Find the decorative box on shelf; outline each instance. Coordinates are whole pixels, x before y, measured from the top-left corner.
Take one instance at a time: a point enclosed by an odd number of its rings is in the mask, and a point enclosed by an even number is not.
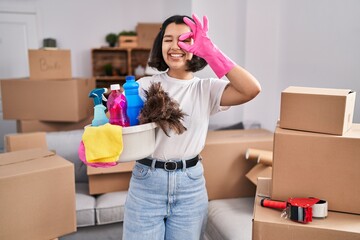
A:
[[[138,45],[138,37],[136,36],[119,36],[119,42],[118,40],[119,46],[120,47],[137,47]]]

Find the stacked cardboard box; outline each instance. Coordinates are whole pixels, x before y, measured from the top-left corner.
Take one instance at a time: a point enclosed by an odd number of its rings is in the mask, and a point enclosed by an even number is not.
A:
[[[360,124],[353,123],[353,117],[356,93],[346,89],[329,89],[319,88],[289,87],[282,92],[281,101],[280,121],[275,131],[274,138],[273,159],[272,180],[258,179],[258,192],[254,208],[253,231],[253,240],[262,239],[323,239],[359,239],[360,233],[360,176],[359,172],[360,166]],[[298,223],[281,217],[281,211],[260,206],[261,197],[269,197],[274,200],[286,201],[290,198],[297,198],[316,197],[327,201],[330,212],[325,219],[315,219],[307,224]]]
[[[280,123],[275,131],[274,140],[272,194],[272,199],[286,200],[290,197],[317,197],[328,201],[329,210],[351,213],[360,214],[360,176],[359,172],[360,166],[360,124],[352,124],[356,93],[346,89],[334,89],[290,87],[282,92],[281,101]]]
[[[47,131],[57,131],[62,130],[65,124],[67,130],[79,129],[88,124],[93,111],[92,101],[88,96],[89,92],[95,87],[95,80],[92,78],[72,78],[71,65],[70,50],[29,50],[29,60],[30,78],[1,80],[1,91],[3,106],[3,119],[17,119],[18,132]],[[80,121],[84,123],[79,126]]]

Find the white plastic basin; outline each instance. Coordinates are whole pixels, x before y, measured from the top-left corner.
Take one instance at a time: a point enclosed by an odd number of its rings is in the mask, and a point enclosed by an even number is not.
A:
[[[149,156],[154,152],[155,146],[155,133],[156,123],[149,123],[128,127],[122,127],[123,139],[123,151],[119,157],[118,162],[125,162],[139,160],[145,158]]]

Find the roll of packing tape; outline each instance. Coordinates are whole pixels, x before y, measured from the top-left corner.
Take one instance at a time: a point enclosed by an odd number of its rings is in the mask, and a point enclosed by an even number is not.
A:
[[[312,206],[312,216],[315,218],[326,218],[328,214],[328,202],[324,200],[321,200]]]

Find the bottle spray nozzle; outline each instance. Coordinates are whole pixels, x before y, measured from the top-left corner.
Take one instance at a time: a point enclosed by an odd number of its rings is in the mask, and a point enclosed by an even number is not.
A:
[[[107,99],[104,97],[104,93],[106,93],[108,91],[107,88],[96,88],[94,89],[89,93],[89,97],[94,99],[94,104],[95,106],[101,104],[102,104],[102,100]]]
[[[95,88],[89,93],[89,97],[92,98],[93,98],[94,104],[94,118],[92,121],[92,126],[99,126],[105,124],[109,122],[107,117],[105,113],[106,107],[102,104],[102,100],[105,99],[104,94],[105,93],[108,91],[107,88]]]

